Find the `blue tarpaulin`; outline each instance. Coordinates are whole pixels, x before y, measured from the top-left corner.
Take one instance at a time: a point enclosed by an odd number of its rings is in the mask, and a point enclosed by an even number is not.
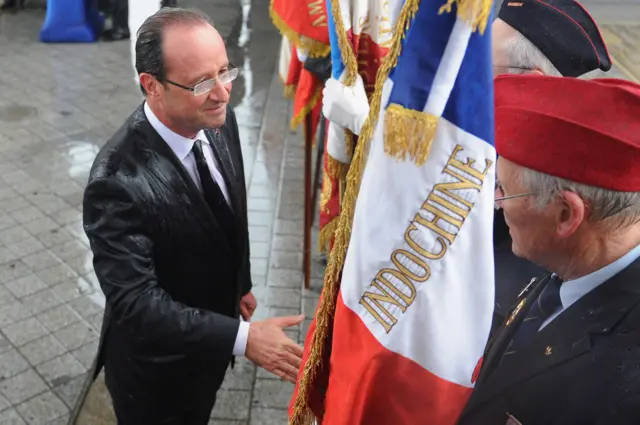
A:
[[[48,0],[46,18],[42,29],[40,33],[40,40],[43,42],[57,43],[66,42],[95,42],[100,36],[103,26],[103,19],[98,10],[96,0]]]

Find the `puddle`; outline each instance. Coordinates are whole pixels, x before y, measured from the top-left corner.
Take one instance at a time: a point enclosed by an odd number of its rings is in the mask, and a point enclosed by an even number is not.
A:
[[[34,117],[38,115],[38,110],[34,107],[23,105],[9,105],[5,106],[0,106],[0,122],[14,123],[18,122]]]

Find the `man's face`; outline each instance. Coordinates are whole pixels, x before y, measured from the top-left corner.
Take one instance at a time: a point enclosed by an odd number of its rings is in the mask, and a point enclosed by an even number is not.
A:
[[[509,199],[497,202],[504,212],[505,220],[509,228],[509,232],[512,238],[512,250],[515,255],[529,260],[539,265],[548,264],[547,258],[552,252],[553,248],[558,246],[558,241],[556,235],[556,209],[555,205],[540,209],[535,206],[535,194]],[[530,193],[530,190],[522,185],[519,173],[523,170],[521,166],[499,156],[497,166],[497,181],[496,198]]]
[[[163,42],[163,48],[167,79],[184,86],[191,87],[206,80],[214,78],[229,69],[229,63],[223,40],[216,30],[208,24],[199,24],[194,26],[177,25],[166,30]],[[167,117],[176,128],[195,133],[205,128],[218,128],[224,124],[226,117],[226,106],[229,101],[232,84],[223,85],[217,80],[214,87],[209,93],[196,96],[191,91],[166,83],[159,100]]]

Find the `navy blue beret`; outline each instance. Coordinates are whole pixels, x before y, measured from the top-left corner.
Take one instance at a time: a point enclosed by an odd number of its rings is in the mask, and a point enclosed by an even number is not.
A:
[[[564,76],[576,77],[597,69],[608,71],[611,67],[612,63],[603,38],[594,20],[586,10],[575,0],[504,0],[498,16],[502,20],[518,31],[540,49],[540,50]]]

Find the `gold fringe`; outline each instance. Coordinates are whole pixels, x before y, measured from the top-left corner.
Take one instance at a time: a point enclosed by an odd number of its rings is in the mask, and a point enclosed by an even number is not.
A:
[[[331,251],[331,240],[338,226],[339,221],[339,217],[336,217],[328,223],[320,230],[319,234],[318,249],[322,252],[329,256]]]
[[[352,158],[353,156],[354,151],[355,147],[355,137],[353,133],[349,130],[345,130],[345,143],[346,153],[348,157]]]
[[[447,0],[447,3],[439,9],[439,14],[450,13],[454,2],[457,6],[457,16],[468,23],[472,27],[472,31],[476,31],[479,30],[481,34],[484,34],[492,9],[493,0]]]
[[[290,27],[288,25],[277,13],[274,8],[274,1],[271,0],[269,10],[270,16],[275,27],[279,30],[282,35],[286,37],[298,48],[304,49],[310,57],[324,57],[330,54],[331,48],[329,44],[326,44],[311,38],[300,35]]]
[[[327,153],[328,157],[327,162],[328,175],[332,178],[340,180],[344,180],[346,178],[349,167],[349,163],[343,163],[337,160]]]
[[[309,102],[303,107],[299,113],[292,118],[290,125],[291,130],[296,130],[299,125],[303,122],[306,115],[310,113],[315,107],[320,99],[322,95],[322,91],[323,87],[319,86]]]
[[[358,68],[356,58],[351,45],[348,39],[341,12],[339,0],[331,0],[332,13],[332,17],[335,24],[339,47],[341,52],[342,60],[345,66],[346,72],[344,83],[346,86],[350,86],[355,83],[358,72]]]
[[[295,98],[296,91],[297,89],[297,85],[295,84],[288,84],[290,85],[285,84],[284,91],[284,97],[288,99],[292,99]]]
[[[316,373],[322,361],[322,356],[328,336],[329,324],[334,315],[339,288],[339,277],[344,265],[347,248],[351,234],[351,228],[355,206],[364,167],[364,154],[373,134],[381,104],[382,87],[391,69],[396,66],[402,45],[402,40],[420,4],[420,0],[406,0],[397,22],[389,53],[385,58],[376,76],[376,88],[372,98],[370,112],[361,132],[347,176],[345,193],[341,205],[341,212],[335,234],[334,243],[326,270],[321,301],[316,312],[316,329],[312,338],[310,352],[299,383],[298,394],[293,407],[293,412],[289,422],[290,425],[311,425],[314,420],[314,416],[308,405],[310,389],[313,385]],[[337,0],[332,0],[332,4],[335,15]],[[336,19],[336,26],[341,21]]]
[[[430,114],[405,108],[402,105],[390,104],[385,112],[384,141],[385,154],[399,160],[404,160],[407,153],[412,161],[418,165],[422,165],[428,157],[437,127],[438,121],[438,117]]]
[[[326,207],[331,197],[333,190],[333,183],[328,174],[327,169],[323,169],[323,174],[322,187],[320,197],[320,210],[322,213],[329,214],[330,210]]]

